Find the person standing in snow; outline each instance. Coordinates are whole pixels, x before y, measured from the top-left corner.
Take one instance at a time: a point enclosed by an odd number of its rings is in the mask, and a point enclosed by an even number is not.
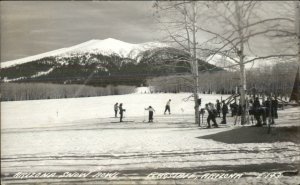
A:
[[[215,108],[213,104],[209,102],[210,103],[206,104],[206,109],[208,113],[207,121],[208,125],[207,128],[211,128],[210,122],[212,119],[213,123],[213,126],[218,127],[218,124],[216,122],[216,117],[217,113]]]
[[[265,101],[265,106],[267,110],[266,118],[267,116],[269,119],[270,124],[274,124],[276,122],[274,121],[275,115],[275,106],[277,106],[275,101],[274,98],[267,98],[267,101]],[[277,110],[277,107],[276,108]]]
[[[122,120],[123,118],[123,112],[127,110],[123,109],[122,105],[123,106],[122,102],[121,104],[120,102],[119,110],[120,118],[120,122],[124,121]]]
[[[250,99],[249,104],[249,113],[252,124],[253,124],[254,110],[253,105],[253,101],[254,100]]]
[[[278,119],[278,111],[277,113],[278,109],[278,102],[277,97],[273,98],[272,97],[272,101],[271,104],[272,102],[272,107],[274,110],[273,109],[274,113],[274,118],[277,119]]]
[[[149,124],[151,122],[153,122],[153,113],[156,111],[150,106],[147,108],[144,109],[149,111],[149,122],[148,120]]]
[[[233,117],[237,115],[237,110],[238,112],[237,108],[238,110],[238,106],[236,102],[236,100],[234,103],[230,104],[231,112],[231,117]]]
[[[270,98],[268,97],[266,101],[264,102],[262,107],[264,111],[262,115],[263,121],[263,125],[267,125],[267,120],[268,116],[270,118],[273,116],[271,102]]]
[[[253,103],[253,106],[254,116],[256,120],[257,121],[256,126],[260,126],[258,127],[262,126],[261,120],[260,116],[261,116],[262,109],[261,108],[260,102],[258,97],[256,97]]]
[[[167,110],[169,113],[170,114],[171,114],[170,111],[170,106],[171,100],[170,98],[166,104],[164,113],[165,115]]]
[[[218,115],[216,116],[220,117],[221,109],[221,105],[219,101],[220,100],[216,100],[216,105],[217,113]]]
[[[225,104],[225,100],[223,100],[222,103],[222,113],[223,117],[221,118],[223,118],[221,123],[224,124],[228,123],[227,122],[226,119],[226,115],[228,112],[228,107],[226,103]]]
[[[119,107],[117,102],[114,106],[115,116],[117,118],[118,109]]]

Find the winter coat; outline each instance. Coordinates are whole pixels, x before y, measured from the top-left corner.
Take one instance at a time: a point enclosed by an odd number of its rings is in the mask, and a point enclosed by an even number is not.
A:
[[[154,112],[156,111],[152,108],[147,108],[144,110],[148,110],[150,112]]]
[[[222,113],[224,114],[228,113],[228,108],[227,104],[223,104],[222,109]]]
[[[124,111],[127,111],[121,107],[123,106],[119,106],[119,114],[123,114]]]
[[[260,108],[260,104],[259,100],[255,100],[253,104],[253,109],[256,110]]]
[[[214,116],[214,117],[217,116],[218,112],[217,114],[217,110],[216,110],[214,105],[213,104],[209,104],[207,107],[207,112],[208,110],[209,115]]]
[[[117,111],[119,107],[118,106],[116,103],[114,106],[114,110]]]
[[[216,105],[217,110],[220,111],[221,109],[221,104],[218,102]]]

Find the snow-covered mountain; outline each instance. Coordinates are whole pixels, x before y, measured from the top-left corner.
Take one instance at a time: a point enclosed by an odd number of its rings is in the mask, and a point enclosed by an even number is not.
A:
[[[133,44],[125,42],[111,38],[101,40],[96,40],[94,39],[71,47],[63,48],[40,54],[19,59],[3,62],[1,64],[1,68],[6,68],[21,64],[27,63],[47,57],[66,57],[74,55],[82,55],[91,53],[96,54],[110,55],[115,54],[121,57],[125,58],[129,58],[133,59],[137,57],[140,52],[154,48],[162,47],[166,47],[167,45],[162,43],[156,42],[150,42],[139,44]]]
[[[126,85],[139,85],[145,83],[147,78],[151,76],[156,76],[169,74],[188,73],[189,69],[183,68],[187,63],[181,63],[171,68],[164,67],[176,59],[186,57],[186,53],[180,50],[158,42],[150,42],[139,44],[133,44],[110,38],[102,40],[92,40],[70,47],[56,50],[28,57],[1,63],[1,70],[0,79],[4,82],[41,82],[86,84],[87,80],[90,85],[101,86],[105,86],[109,84]],[[199,61],[202,70],[213,69],[216,67],[200,60]]]

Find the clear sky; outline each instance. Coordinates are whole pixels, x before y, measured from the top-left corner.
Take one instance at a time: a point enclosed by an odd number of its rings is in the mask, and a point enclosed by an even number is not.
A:
[[[128,1],[124,2],[116,1],[1,1],[1,62],[20,58],[78,44],[93,39],[100,39],[113,38],[132,43],[141,43],[156,40],[160,34],[157,28],[157,24],[153,18],[154,9],[152,7],[153,2],[148,2],[144,1],[138,2]]]
[[[140,43],[158,40],[166,33],[161,32],[161,27],[154,18],[154,8],[152,8],[154,1],[0,1],[1,20],[0,24],[1,38],[1,62],[17,59],[58,49],[71,46],[85,42],[92,39],[100,39],[113,38],[131,43]],[[279,2],[263,1],[260,13],[262,13],[261,18],[265,18],[269,16],[273,16],[277,17],[278,12],[283,12],[284,5],[291,4],[285,1]],[[261,53],[265,50],[269,51],[274,50],[274,46],[281,46],[282,42],[275,44],[266,40],[267,39],[258,38],[252,42],[252,50],[256,49],[257,53]],[[207,25],[212,25],[213,29],[222,31],[224,28],[217,24],[208,21]],[[199,32],[198,36],[201,42],[201,38],[207,39],[208,35]],[[204,16],[204,19],[208,18]]]

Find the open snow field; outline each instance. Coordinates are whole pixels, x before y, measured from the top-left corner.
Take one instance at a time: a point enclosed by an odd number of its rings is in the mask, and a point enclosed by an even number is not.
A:
[[[195,184],[203,182],[208,184],[257,183],[298,184],[300,180],[297,170],[299,169],[299,132],[300,108],[290,108],[279,112],[279,118],[269,134],[267,134],[267,128],[259,128],[237,125],[233,125],[233,118],[228,118],[230,124],[212,129],[205,129],[206,123],[200,128],[193,123],[193,101],[182,101],[191,94],[181,93],[179,94],[135,94],[112,96],[69,99],[27,101],[11,102],[1,102],[1,175],[3,184],[16,183],[39,183],[43,182],[56,184],[69,183],[73,184],[82,182],[100,184],[128,184],[138,180],[138,184],[148,183],[169,184]],[[60,178],[56,176],[49,178],[28,178],[12,177],[19,172],[62,173],[80,171],[95,173],[100,172],[115,172],[120,173],[116,179],[74,177]],[[170,173],[181,172],[196,174],[209,173],[244,173],[243,179],[203,179],[199,178],[187,179],[162,179],[147,179],[152,172]],[[126,110],[124,120],[134,122],[117,123],[118,119],[114,118],[113,106],[116,102],[123,103]],[[150,105],[155,108],[154,123],[149,124],[142,121],[147,118],[147,113],[143,110]],[[201,95],[203,105],[221,98],[221,95]],[[164,107],[168,99],[172,99],[171,106],[171,115],[163,115]],[[265,177],[262,172],[278,173],[276,177]]]
[[[2,110],[2,115],[1,119],[2,125],[2,129],[15,128],[47,127],[56,126],[61,126],[69,124],[80,123],[81,126],[87,123],[86,119],[109,118],[114,116],[114,112],[113,107],[116,102],[123,103],[123,107],[127,111],[123,114],[126,118],[123,120],[130,120],[134,117],[141,117],[140,121],[143,121],[143,117],[144,113],[147,114],[144,109],[145,108],[151,105],[156,111],[156,115],[162,115],[165,109],[165,105],[170,98],[171,100],[171,111],[173,115],[189,114],[193,114],[194,110],[193,98],[186,102],[182,100],[190,96],[188,93],[182,93],[178,94],[134,94],[111,96],[93,97],[85,98],[41,100],[29,101],[1,102]],[[216,99],[220,99],[222,96],[214,95],[201,95],[202,101],[202,108],[205,103],[211,102],[215,103]],[[223,99],[229,97],[225,95]]]

